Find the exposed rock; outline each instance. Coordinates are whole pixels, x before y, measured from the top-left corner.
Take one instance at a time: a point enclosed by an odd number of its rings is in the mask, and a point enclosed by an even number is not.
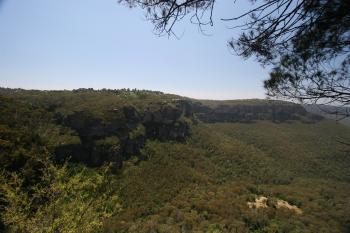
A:
[[[282,208],[287,209],[295,213],[296,214],[302,214],[303,212],[301,209],[294,205],[292,205],[286,201],[279,199],[278,198],[272,206],[278,209]],[[247,202],[248,207],[252,209],[267,208],[269,207],[268,201],[269,202],[270,200],[271,199],[263,196],[259,196],[261,197],[256,197],[254,202]],[[271,205],[270,206],[271,208]]]
[[[104,162],[108,162],[116,169],[121,168],[123,160],[123,154],[121,148],[119,139],[116,137],[108,137],[103,139],[94,141],[92,144],[82,144],[66,145],[58,146],[55,151],[55,159],[60,162],[65,162],[68,158],[70,162],[80,162],[84,163],[89,166],[101,166]]]
[[[141,149],[148,139],[164,141],[174,140],[177,141],[184,141],[186,137],[190,135],[190,125],[198,119],[203,122],[209,123],[218,122],[252,122],[258,120],[271,120],[275,122],[280,122],[305,118],[313,120],[315,119],[308,117],[308,114],[302,106],[294,104],[273,104],[269,103],[261,104],[251,104],[247,105],[241,104],[232,105],[226,104],[216,105],[210,107],[194,101],[181,99],[177,99],[169,102],[150,104],[142,112],[131,106],[125,106],[121,108],[113,108],[96,116],[91,113],[82,111],[76,112],[64,117],[58,114],[55,119],[78,133],[82,145],[69,145],[59,146],[55,152],[57,160],[63,160],[69,156],[71,161],[82,162],[92,166],[98,166],[105,162],[110,162],[114,163],[116,167],[120,167],[123,161],[133,155],[139,155]],[[109,138],[115,138],[115,143],[111,142]],[[100,143],[105,140],[109,143]]]
[[[163,141],[172,140],[183,141],[190,133],[190,129],[189,122],[184,120],[184,117],[188,117],[192,116],[191,105],[183,101],[176,103],[166,104],[155,110],[148,109],[141,114],[133,106],[125,106],[121,109],[113,109],[105,113],[107,119],[103,120],[89,113],[81,111],[69,115],[64,118],[61,116],[56,118],[64,123],[64,125],[76,131],[81,140],[81,145],[60,146],[56,148],[55,155],[57,160],[62,161],[69,157],[74,162],[83,162],[91,166],[99,166],[105,162],[110,162],[114,163],[116,167],[121,167],[123,159],[127,159],[132,155],[140,155],[140,150],[144,145],[147,139],[155,139]],[[115,144],[109,138],[115,138]]]
[[[112,163],[112,166],[116,168],[121,168],[122,166],[123,159],[122,155],[121,150],[118,146],[112,145],[100,145],[93,147],[93,148],[91,152],[89,164],[91,166],[99,166],[103,164],[104,162],[108,162]]]
[[[146,128],[146,132],[147,138],[153,139],[157,139],[161,141],[174,140],[179,141],[183,141],[189,134],[190,136],[190,125],[184,122],[178,122],[171,124],[163,124],[150,122],[145,124]]]
[[[298,120],[303,119],[307,116],[310,120],[318,120],[315,118],[311,118],[305,110],[301,105],[293,104],[261,104],[253,105],[254,104],[247,105],[242,104],[232,105],[219,105],[215,107],[211,108],[203,105],[197,104],[195,107],[195,114],[197,118],[203,122],[209,123],[222,122],[251,122],[259,120],[268,120],[276,122],[281,122],[293,120]]]
[[[64,120],[64,124],[77,132],[82,140],[86,140],[103,137],[105,134],[105,132],[101,119],[99,119],[86,112],[80,111],[67,116]]]
[[[71,144],[69,145],[63,145],[56,147],[55,151],[54,152],[54,157],[56,161],[60,162],[64,162],[68,159],[73,162],[81,162],[88,163],[89,159],[90,159],[89,152],[89,151],[84,148],[81,144]]]
[[[265,196],[261,196],[254,199],[256,200],[253,202],[247,202],[248,207],[251,208],[267,208],[268,206],[267,204],[268,198],[264,197]]]
[[[292,205],[286,201],[282,200],[277,200],[277,208],[285,208],[292,211],[293,212],[297,214],[301,214],[304,212],[301,209],[294,205]]]

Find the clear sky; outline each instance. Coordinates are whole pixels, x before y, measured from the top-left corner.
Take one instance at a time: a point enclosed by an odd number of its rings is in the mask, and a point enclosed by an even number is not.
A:
[[[153,27],[151,23],[145,20],[144,12],[139,9],[131,9],[119,4],[114,0],[2,0],[0,7],[0,86],[4,87],[34,89],[72,89],[84,87],[117,89],[122,88],[132,88],[156,90],[197,98],[214,99],[265,98],[262,82],[268,75],[268,71],[252,60],[245,60],[232,54],[227,47],[227,40],[234,36],[235,32],[227,29],[228,25],[217,19],[237,13],[237,5],[233,5],[233,0],[223,0],[218,3],[215,10],[215,26],[207,31],[211,36],[201,35],[196,26],[188,22],[177,25],[175,29],[181,35],[181,39],[156,36],[152,31]]]

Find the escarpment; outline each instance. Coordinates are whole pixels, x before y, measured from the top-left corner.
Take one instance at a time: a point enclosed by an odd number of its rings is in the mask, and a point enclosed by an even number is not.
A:
[[[261,100],[256,103],[221,103],[218,101],[211,107],[206,105],[200,104],[195,105],[195,110],[197,118],[203,122],[209,123],[222,122],[243,122],[247,123],[262,120],[272,121],[276,123],[294,120],[299,120],[305,123],[311,123],[323,119],[320,116],[308,113],[301,105],[296,104],[277,101],[261,101]]]
[[[80,141],[74,144],[64,145],[58,146],[55,150],[55,156],[57,160],[63,161],[69,157],[72,162],[83,162],[91,166],[99,166],[105,162],[111,162],[115,167],[120,168],[124,160],[129,159],[132,155],[137,156],[141,159],[140,151],[145,144],[147,140],[172,141],[185,141],[186,137],[190,135],[191,124],[198,122],[210,123],[223,122],[243,122],[247,123],[259,120],[266,120],[276,122],[281,122],[293,120],[301,120],[308,123],[313,122],[319,119],[313,115],[307,113],[302,106],[295,104],[278,104],[274,103],[254,104],[245,105],[243,104],[222,104],[215,106],[207,105],[197,101],[185,100],[176,100],[150,105],[145,107],[141,110],[131,105],[126,105],[122,107],[105,110],[102,115],[104,117],[98,117],[87,111],[77,111],[65,116],[55,115],[59,123],[73,130],[79,135]]]
[[[227,101],[195,100],[164,93],[144,90],[104,90],[82,89],[71,91],[45,91],[16,89],[15,90],[0,88],[0,94],[12,98],[23,105],[23,109],[28,109],[37,115],[24,124],[38,134],[39,138],[51,138],[45,142],[57,161],[81,162],[91,166],[99,166],[106,162],[110,162],[117,168],[122,167],[123,161],[127,160],[132,156],[138,156],[140,160],[144,159],[140,152],[147,140],[170,141],[184,142],[191,133],[191,124],[202,123],[234,122],[249,123],[262,120],[278,123],[288,121],[300,121],[306,123],[318,122],[322,117],[308,113],[301,105],[280,101],[258,100],[239,100]],[[28,114],[24,111],[20,117],[20,109],[12,109],[15,119],[28,119]],[[37,119],[34,125],[33,119]],[[8,109],[13,105],[9,104]]]
[[[88,112],[84,111],[75,112],[66,116],[55,116],[63,125],[70,128],[76,132],[80,138],[80,142],[73,144],[58,146],[55,150],[55,158],[60,161],[70,158],[70,161],[77,162],[83,162],[91,166],[99,166],[104,162],[109,162],[113,163],[115,167],[120,168],[124,160],[128,159],[133,155],[140,156],[140,150],[148,139],[163,141],[167,141],[171,140],[178,141],[184,141],[187,136],[190,135],[190,124],[192,123],[193,115],[192,109],[188,103],[184,101],[177,101],[170,103],[166,103],[159,106],[150,106],[141,111],[132,106],[125,106],[104,112],[103,118],[99,118]]]

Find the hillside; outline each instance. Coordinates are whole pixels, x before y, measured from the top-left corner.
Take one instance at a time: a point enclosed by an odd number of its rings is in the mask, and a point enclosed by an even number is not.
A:
[[[350,160],[348,147],[337,142],[339,140],[350,141],[350,129],[330,120],[307,112],[302,106],[288,102],[259,100],[218,101],[198,100],[158,92],[135,90],[99,90],[83,89],[72,91],[33,91],[1,88],[0,93],[0,164],[3,171],[0,204],[3,231],[32,232],[161,232],[320,232],[349,232],[350,228]]]
[[[334,120],[340,123],[349,127],[350,127],[350,120],[349,115],[350,109],[347,107],[339,107],[327,105],[320,105],[310,104],[308,105],[304,105],[304,107],[308,112],[319,115],[326,118]]]

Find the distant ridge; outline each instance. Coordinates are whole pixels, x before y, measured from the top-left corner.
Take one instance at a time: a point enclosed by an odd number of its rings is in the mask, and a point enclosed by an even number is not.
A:
[[[350,127],[350,107],[342,107],[326,105],[308,104],[304,105],[303,105],[306,110],[307,111],[311,113],[319,115],[325,117],[325,118],[334,120],[340,123],[349,127]]]

